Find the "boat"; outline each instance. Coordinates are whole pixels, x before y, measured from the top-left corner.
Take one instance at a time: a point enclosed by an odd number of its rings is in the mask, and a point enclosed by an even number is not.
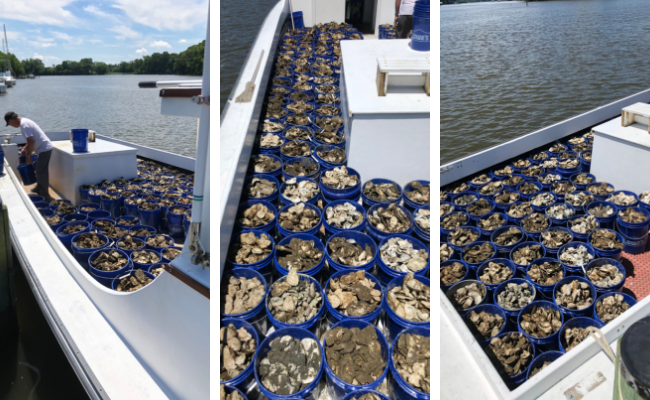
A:
[[[342,166],[359,179],[349,193],[339,198],[365,213],[370,200],[359,201],[362,186],[380,177],[407,189],[414,180],[427,184],[430,174],[430,103],[428,94],[429,52],[412,50],[410,40],[378,40],[379,26],[394,22],[394,1],[381,0],[371,5],[366,1],[364,15],[372,15],[370,27],[346,21],[345,2],[281,1],[273,7],[264,20],[221,115],[220,145],[220,279],[223,293],[227,292],[225,287],[236,274],[251,273],[269,286],[289,272],[281,272],[282,261],[273,259],[273,252],[253,267],[248,261],[235,266],[239,243],[252,228],[256,237],[269,236],[276,245],[292,239],[291,229],[278,223],[281,215],[295,204],[284,198],[280,184],[290,182],[291,174],[285,166],[299,164],[320,169],[309,178],[314,186],[321,185],[321,195],[312,196],[306,206],[298,200],[296,210],[305,207],[320,214],[333,200],[323,189],[321,177],[329,177],[335,167],[344,174]],[[252,165],[263,156],[279,161],[271,175],[258,175],[273,185],[275,198],[267,202],[249,196],[249,183],[255,179]],[[233,379],[222,379],[222,390],[231,391],[239,390],[251,399],[261,394],[269,396],[256,373],[238,383]],[[266,231],[255,231],[259,225],[243,226],[242,214],[256,204],[261,204],[273,213],[273,219],[265,225]],[[317,398],[321,392],[325,399],[342,398],[337,388],[327,384],[324,371],[320,381],[313,380],[300,394],[301,398]],[[290,158],[286,147],[276,146],[267,153],[261,146],[261,136],[303,148],[304,159]],[[304,335],[322,340],[331,326],[312,317],[309,331],[300,329]],[[268,321],[254,326],[260,341],[268,341],[282,332]],[[318,160],[320,150],[336,150],[345,152],[345,164],[329,165],[323,159]],[[316,281],[324,287],[333,271],[323,252]],[[309,231],[314,244],[324,248],[329,236],[320,223]],[[221,305],[222,329],[235,320],[246,327],[243,318],[233,317],[222,299]],[[391,384],[384,378],[375,380],[369,388],[390,392]],[[394,140],[393,130],[403,135],[398,146]],[[383,337],[386,324],[379,322],[379,337]],[[301,135],[303,142],[287,140],[295,134]],[[377,244],[364,230],[360,237]],[[373,262],[367,275],[378,274]],[[337,145],[320,144],[317,140],[328,140]],[[332,131],[322,128],[325,123],[332,125]],[[324,117],[324,110],[330,110],[332,117]],[[401,202],[401,195],[393,198],[393,202]],[[301,115],[302,106],[310,115]],[[284,103],[279,107],[268,105],[279,102]],[[270,131],[269,123],[278,124]],[[426,280],[424,268],[419,273]],[[264,357],[262,349],[256,359]],[[325,139],[327,131],[333,136]],[[333,96],[323,95],[328,90]]]
[[[72,196],[61,196],[65,183],[55,183],[57,177],[53,170],[65,156],[72,162],[94,162],[93,175],[81,184],[98,184],[101,179],[139,182],[136,167],[140,166],[140,172],[157,168],[182,174],[185,183],[193,186],[193,190],[184,189],[188,197],[169,196],[190,200],[189,213],[181,216],[186,231],[177,231],[176,245],[180,252],[156,277],[144,287],[132,292],[113,291],[111,279],[100,280],[90,274],[88,265],[68,250],[44,217],[53,214],[26,191],[18,159],[17,148],[25,143],[23,136],[7,137],[9,144],[4,144],[4,175],[0,176],[0,197],[8,212],[12,247],[44,316],[90,399],[208,399],[210,392],[210,149],[210,25],[208,12],[203,78],[186,82],[158,82],[141,85],[147,87],[157,87],[160,92],[161,114],[198,118],[196,159],[191,158],[112,138],[108,132],[91,137],[86,153],[74,153],[76,144],[71,143],[71,132],[45,132],[55,146],[50,164],[51,194],[54,198],[66,197],[78,206],[79,185]],[[127,163],[132,175],[122,177],[114,172],[122,168]],[[81,172],[75,170],[64,177],[71,181],[78,178]],[[130,275],[120,275],[115,280],[116,287]],[[118,211],[111,208],[109,214],[113,218]],[[159,193],[168,194],[162,186]]]
[[[7,87],[5,83],[5,79],[2,77],[0,77],[0,94],[6,93]]]
[[[648,248],[646,240],[640,232],[638,241],[622,235],[621,216],[617,213],[618,222],[611,228],[626,245],[619,255],[620,263],[627,272],[625,283],[622,287],[623,301],[632,306],[599,329],[603,336],[602,345],[590,336],[576,347],[562,355],[532,377],[524,375],[516,383],[500,371],[498,362],[494,364],[483,349],[491,341],[481,342],[469,329],[463,311],[457,311],[457,306],[449,294],[454,288],[445,287],[440,296],[441,326],[441,393],[445,399],[538,399],[578,398],[593,399],[620,398],[621,388],[626,386],[622,373],[619,378],[619,362],[613,363],[607,352],[620,356],[617,347],[628,329],[650,313],[650,265],[647,260]],[[451,190],[483,174],[493,181],[495,172],[519,160],[535,161],[548,156],[559,156],[548,152],[551,146],[556,150],[582,142],[581,155],[591,154],[591,161],[581,163],[584,172],[592,173],[594,181],[611,183],[616,191],[636,198],[650,186],[640,168],[629,169],[639,161],[638,154],[645,154],[649,149],[647,140],[648,118],[638,116],[648,111],[650,99],[650,89],[630,96],[449,163],[440,166],[441,208],[444,200],[452,202],[460,194],[452,194]],[[562,343],[556,341],[536,352],[540,355]],[[639,209],[649,209],[648,199],[637,202]],[[561,173],[563,182],[572,177],[560,169],[549,174]],[[588,318],[599,318],[598,311],[584,312]],[[441,247],[445,242],[445,235],[450,231],[441,229]],[[504,330],[517,331],[519,327],[511,325]],[[579,271],[573,275],[584,278],[584,273]],[[619,205],[619,210],[628,209],[623,205]],[[539,239],[533,239],[529,239],[541,244]],[[535,177],[529,177],[530,181],[535,182]],[[543,187],[544,193],[550,189]],[[509,217],[507,224],[513,223]],[[495,296],[490,303],[497,301]]]
[[[5,72],[0,72],[0,76],[4,77],[4,82],[7,88],[10,88],[14,86],[17,80],[12,76],[11,64],[9,56],[10,56],[7,37],[6,34],[6,27],[3,23],[4,35],[5,37],[3,43],[3,50],[6,55],[4,58],[5,60]]]

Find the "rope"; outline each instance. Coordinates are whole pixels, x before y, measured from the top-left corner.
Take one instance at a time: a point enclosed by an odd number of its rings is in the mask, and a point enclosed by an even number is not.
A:
[[[595,327],[591,326],[586,328],[589,333],[591,337],[593,337],[597,344],[604,350],[606,354],[615,365],[616,361],[616,358],[611,348],[605,338],[601,330]]]

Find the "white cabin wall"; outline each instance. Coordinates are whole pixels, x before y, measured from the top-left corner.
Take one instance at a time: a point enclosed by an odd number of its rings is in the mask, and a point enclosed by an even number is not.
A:
[[[314,16],[313,16],[315,24],[321,23],[326,24],[324,23],[334,22],[341,23],[345,22],[345,0],[312,0],[313,4]]]
[[[312,27],[314,24],[314,8],[313,6],[314,0],[289,0],[291,4],[293,12],[299,11],[303,11],[303,20],[305,27]]]
[[[394,24],[395,6],[395,0],[377,0],[376,9],[375,8],[376,13],[375,26],[375,32],[377,32],[377,26],[384,24]]]

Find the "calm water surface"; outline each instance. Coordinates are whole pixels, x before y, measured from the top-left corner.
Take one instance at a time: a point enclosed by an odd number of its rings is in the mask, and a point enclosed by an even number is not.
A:
[[[220,5],[220,113],[221,113],[236,81],[250,48],[256,37],[259,29],[268,13],[279,0],[250,0],[244,1],[222,0]]]
[[[441,130],[440,147],[441,163],[449,162],[641,91],[650,88],[650,18],[650,0],[576,0],[525,3],[519,2],[441,6]]]
[[[166,75],[108,75],[104,76],[49,76],[36,79],[26,79],[18,80],[17,85],[8,89],[6,94],[0,95],[0,114],[14,110],[18,115],[32,119],[45,131],[67,131],[73,128],[86,128],[94,130],[99,134],[194,158],[196,151],[197,120],[195,118],[164,116],[160,113],[161,101],[158,89],[140,89],[137,82],[144,81],[196,79],[195,77]],[[1,124],[0,133],[13,133],[19,130]]]

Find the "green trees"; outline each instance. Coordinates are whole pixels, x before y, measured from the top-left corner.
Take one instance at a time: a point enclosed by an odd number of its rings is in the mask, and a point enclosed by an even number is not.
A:
[[[10,54],[9,57],[11,65],[11,69],[12,69],[14,75],[23,75],[24,73],[24,68],[20,61],[18,60],[14,54]],[[0,52],[0,70],[4,71],[5,69],[5,60],[6,54],[2,52]]]
[[[117,64],[107,64],[103,62],[95,62],[90,58],[85,58],[78,61],[64,61],[57,65],[50,67],[45,67],[41,59],[27,59],[20,62],[16,59],[22,73],[16,72],[18,68],[14,67],[14,72],[19,75],[25,74],[44,75],[89,75],[94,74],[101,75],[109,73],[142,74],[166,74],[189,75],[202,75],[205,46],[205,41],[191,47],[180,53],[154,53],[128,62],[124,61]]]

